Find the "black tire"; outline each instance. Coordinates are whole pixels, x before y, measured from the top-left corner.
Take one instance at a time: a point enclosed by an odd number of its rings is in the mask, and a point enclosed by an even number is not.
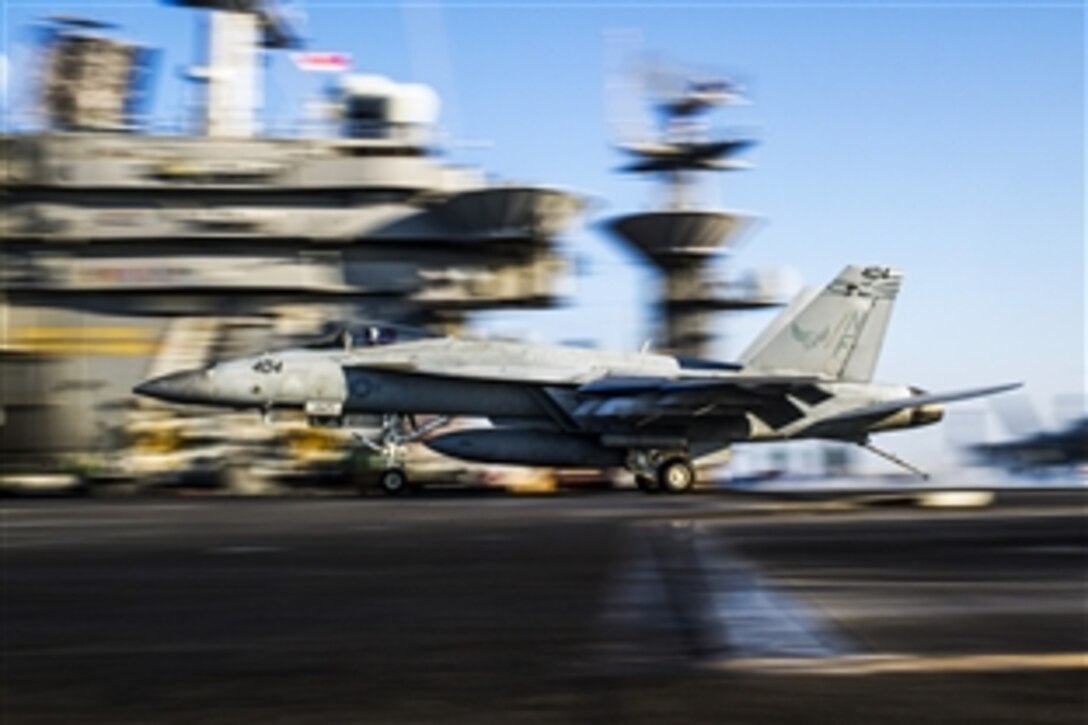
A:
[[[666,461],[659,466],[657,473],[657,483],[661,490],[671,494],[687,493],[694,487],[696,476],[695,469],[689,461],[681,458],[675,458]]]
[[[638,489],[642,492],[648,494],[653,494],[660,493],[662,490],[657,479],[653,476],[641,475],[635,475],[635,482]]]
[[[408,491],[409,487],[408,478],[403,468],[390,468],[382,471],[379,477],[379,486],[385,494],[393,496],[402,495]]]

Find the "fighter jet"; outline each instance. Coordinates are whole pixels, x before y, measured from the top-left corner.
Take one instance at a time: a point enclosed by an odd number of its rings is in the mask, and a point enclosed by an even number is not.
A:
[[[801,293],[751,344],[736,363],[722,363],[647,352],[613,352],[495,340],[436,337],[403,338],[397,328],[370,327],[363,336],[346,333],[322,344],[247,357],[153,379],[136,387],[135,393],[177,403],[260,409],[303,408],[314,425],[343,425],[349,416],[366,413],[383,415],[380,435],[359,439],[381,453],[386,464],[379,481],[386,493],[401,493],[409,483],[402,463],[405,444],[419,439],[438,452],[469,461],[561,467],[627,467],[643,491],[687,492],[697,480],[693,462],[738,443],[816,438],[857,443],[923,476],[919,470],[870,444],[873,433],[929,425],[942,419],[942,403],[1004,392],[1019,383],[932,395],[911,386],[871,382],[902,275],[883,266],[848,266],[826,287]],[[492,427],[438,433],[451,417],[489,418]],[[416,415],[437,416],[425,425],[415,425]]]
[[[971,451],[984,463],[1004,468],[1014,473],[1072,470],[1084,467],[1088,462],[1088,417],[1081,417],[1060,430],[1042,430],[1003,442],[979,444],[971,447]]]

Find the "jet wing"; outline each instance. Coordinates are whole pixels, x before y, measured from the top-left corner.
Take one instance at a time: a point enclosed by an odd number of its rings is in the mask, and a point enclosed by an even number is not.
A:
[[[804,414],[786,396],[794,396],[814,403],[829,397],[816,384],[825,380],[814,376],[754,375],[731,375],[733,376],[678,378],[656,377],[607,377],[583,385],[575,391],[580,401],[572,411],[575,420],[590,427],[607,421],[609,425],[640,427],[650,422],[670,420],[677,424],[712,415],[735,414],[751,411],[771,416],[783,424]]]
[[[620,376],[604,377],[582,385],[577,390],[578,394],[584,396],[605,396],[650,393],[704,392],[709,394],[716,392],[727,393],[732,390],[741,390],[748,392],[764,387],[774,388],[776,392],[784,388],[807,386],[826,381],[816,376],[763,376],[733,375],[720,377],[674,378],[634,376],[630,377]]]
[[[416,363],[409,359],[388,359],[377,361],[368,361],[364,364],[360,363],[357,364],[349,362],[342,365],[346,369],[373,370],[380,370],[398,372],[417,372],[419,369]]]

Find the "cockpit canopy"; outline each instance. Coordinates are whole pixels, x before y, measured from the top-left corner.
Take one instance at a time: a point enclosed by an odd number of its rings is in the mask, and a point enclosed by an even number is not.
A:
[[[421,328],[383,323],[366,323],[341,326],[326,336],[306,346],[310,349],[351,349],[386,345],[436,337],[435,334]]]

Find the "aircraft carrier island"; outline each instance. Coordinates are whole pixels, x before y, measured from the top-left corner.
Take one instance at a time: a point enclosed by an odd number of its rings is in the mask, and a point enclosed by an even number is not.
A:
[[[111,464],[103,457],[132,445],[160,454],[177,448],[163,441],[206,436],[209,422],[185,423],[150,404],[137,404],[129,394],[134,380],[213,359],[316,335],[333,320],[376,319],[456,330],[474,310],[553,306],[564,267],[555,240],[584,207],[581,197],[552,187],[494,183],[480,171],[444,163],[434,151],[439,98],[428,87],[342,73],[328,104],[337,124],[336,135],[271,137],[258,134],[260,54],[294,49],[300,44],[292,27],[265,2],[178,0],[161,12],[206,15],[207,57],[191,74],[202,87],[198,129],[188,134],[156,135],[144,123],[155,51],[114,37],[112,30],[85,18],[50,18],[37,46],[36,127],[0,137],[2,261],[0,275],[0,457],[8,475],[82,473]]]

